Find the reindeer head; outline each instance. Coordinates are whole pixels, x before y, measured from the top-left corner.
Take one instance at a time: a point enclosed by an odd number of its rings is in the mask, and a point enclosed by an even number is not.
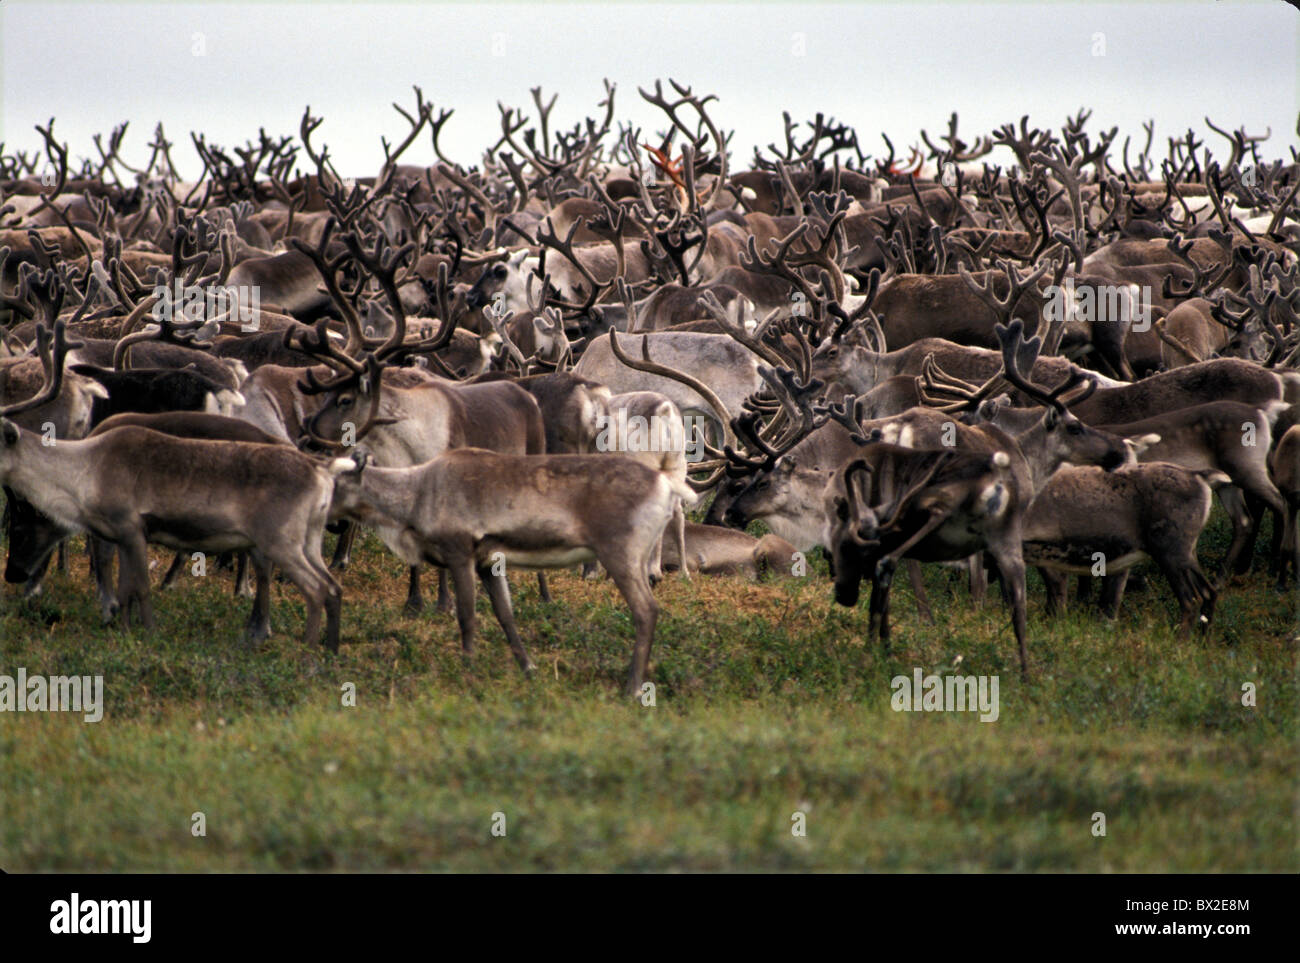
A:
[[[874,568],[874,558],[880,554],[880,520],[871,503],[871,467],[867,458],[857,458],[837,472],[825,495],[826,521],[825,543],[830,550],[836,603],[849,608],[857,604],[862,579]]]
[[[66,322],[54,320],[51,327],[37,325],[37,352],[41,358],[44,370],[43,383],[37,391],[26,399],[0,407],[0,484],[4,484],[13,470],[21,463],[23,450],[33,439],[9,418],[41,407],[57,400],[63,385],[66,353],[71,349],[84,346],[83,342],[71,342],[66,339]]]
[[[502,261],[488,264],[466,294],[465,298],[467,306],[472,309],[480,309],[500,304],[502,313],[506,311],[522,312],[528,309],[527,278],[536,261],[530,264],[528,249],[521,249]]]

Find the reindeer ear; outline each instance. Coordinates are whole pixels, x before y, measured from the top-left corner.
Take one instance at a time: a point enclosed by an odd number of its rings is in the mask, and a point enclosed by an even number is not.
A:
[[[3,438],[3,442],[5,446],[12,446],[16,444],[19,439],[19,430],[17,425],[7,419],[0,418],[0,434]]]
[[[1139,457],[1148,449],[1160,443],[1161,437],[1159,434],[1151,433],[1140,436],[1124,438],[1124,443],[1131,451],[1135,459]]]

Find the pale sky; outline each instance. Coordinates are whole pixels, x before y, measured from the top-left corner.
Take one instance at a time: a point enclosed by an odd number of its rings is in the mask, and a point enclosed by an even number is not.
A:
[[[530,86],[559,94],[553,128],[596,114],[604,76],[618,83],[617,115],[656,131],[664,126],[657,111],[642,102],[635,88],[669,76],[719,96],[713,115],[735,133],[732,164],[749,162],[754,144],[780,139],[783,108],[802,121],[820,110],[857,127],[866,152],[883,154],[882,129],[900,146],[917,141],[922,126],[935,137],[955,108],[967,139],[1028,112],[1034,124],[1057,126],[1082,105],[1095,108],[1089,131],[1118,127],[1140,139],[1142,120],[1156,118],[1157,144],[1193,126],[1217,153],[1226,145],[1203,124],[1205,115],[1223,127],[1274,132],[1265,154],[1287,157],[1300,108],[1300,11],[1279,1],[1078,5],[1063,3],[783,3],[537,4],[86,3],[0,1],[3,71],[0,134],[8,149],[39,146],[33,124],[56,117],[56,133],[78,155],[93,156],[92,135],[130,118],[125,156],[141,164],[156,121],[164,121],[178,163],[198,171],[190,130],[225,148],[256,136],[259,126],[276,135],[295,134],[305,105],[326,121],[317,133],[345,175],[374,174],[382,160],[379,138],[401,139],[405,124],[389,104],[412,105],[414,83],[437,105],[456,109],[442,136],[445,152],[469,166],[499,133],[497,100],[532,111]],[[424,136],[402,159],[416,164],[433,160],[432,146]]]

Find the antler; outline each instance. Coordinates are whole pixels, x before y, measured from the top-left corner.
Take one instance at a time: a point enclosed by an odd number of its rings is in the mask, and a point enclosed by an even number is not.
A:
[[[38,324],[36,331],[38,355],[42,360],[45,373],[42,386],[34,395],[24,400],[0,407],[0,417],[10,417],[41,406],[57,398],[62,386],[64,374],[64,363],[68,350],[83,347],[84,342],[67,340],[66,323],[56,320],[51,328]]]
[[[915,380],[919,397],[923,404],[941,411],[954,413],[978,408],[983,401],[997,393],[1007,381],[1004,370],[1000,369],[980,386],[976,387],[943,371],[932,354],[927,354],[922,363],[921,373]],[[943,401],[944,396],[957,398],[952,401]]]
[[[709,102],[717,99],[715,95],[700,96],[693,93],[691,88],[680,84],[670,78],[669,82],[678,95],[678,99],[670,103],[663,95],[662,83],[656,79],[653,95],[638,87],[643,99],[662,110],[668,117],[674,128],[682,133],[689,141],[695,155],[702,158],[697,164],[692,165],[692,176],[705,171],[716,157],[719,167],[715,186],[706,205],[706,211],[717,207],[725,195],[721,189],[727,179],[727,139],[723,136],[707,113],[706,106]],[[696,110],[700,125],[704,127],[715,143],[715,153],[711,156],[699,154],[706,140],[703,136],[698,137],[677,117],[677,109],[687,104]]]
[[[999,324],[995,329],[1002,347],[1003,365],[1002,373],[1007,381],[1035,402],[1053,408],[1059,413],[1065,413],[1067,405],[1060,400],[1066,393],[1082,383],[1087,383],[1087,389],[1070,399],[1070,404],[1076,404],[1088,397],[1096,390],[1099,383],[1077,369],[1072,370],[1070,376],[1060,385],[1049,392],[1029,381],[1025,372],[1031,371],[1040,349],[1042,341],[1039,335],[1026,341],[1023,335],[1023,322],[1016,318],[1008,325]]]
[[[977,282],[965,265],[958,265],[958,273],[974,293],[1001,319],[1008,320],[1023,294],[1037,283],[1050,266],[1050,262],[1040,263],[1033,272],[1026,276],[1021,276],[1007,259],[999,259],[997,263],[1007,277],[1009,289],[1006,298],[998,298],[993,292],[992,277],[985,283]]]
[[[358,373],[345,380],[355,377],[360,384],[362,392],[369,394],[369,404],[366,419],[356,430],[350,445],[318,435],[314,429],[315,416],[303,423],[303,435],[318,447],[337,452],[350,449],[375,426],[397,423],[395,419],[378,417],[382,390],[382,377],[383,367],[379,360],[372,355],[367,355]],[[317,383],[309,370],[310,385],[299,381],[299,388],[306,393],[315,393]]]
[[[713,408],[723,426],[724,438],[728,443],[734,441],[729,424],[731,420],[730,412],[714,392],[696,378],[667,366],[652,361],[649,356],[649,338],[644,333],[641,337],[641,360],[636,360],[628,356],[619,345],[616,331],[612,328],[608,333],[611,350],[617,359],[625,366],[648,373],[655,374],[678,382],[695,391]]]
[[[568,310],[585,313],[599,300],[602,293],[614,286],[613,280],[605,284],[599,283],[591,271],[574,252],[572,242],[581,221],[575,220],[563,240],[556,235],[552,219],[548,216],[537,233],[537,241],[541,247],[554,249],[574,265],[587,283],[589,290],[586,301],[581,305],[572,305],[552,299],[554,303]]]

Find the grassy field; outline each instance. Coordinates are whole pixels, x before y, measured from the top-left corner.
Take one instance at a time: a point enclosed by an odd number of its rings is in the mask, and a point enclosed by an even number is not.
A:
[[[0,868],[10,871],[69,870],[832,870],[1284,871],[1297,869],[1297,609],[1260,570],[1224,591],[1209,638],[1184,644],[1173,638],[1173,599],[1153,569],[1145,589],[1131,589],[1117,625],[1106,625],[1091,610],[1048,621],[1037,576],[1030,574],[1032,681],[1020,681],[1013,638],[997,595],[978,611],[954,576],[937,567],[927,573],[938,624],[920,623],[904,580],[896,587],[894,648],[890,657],[863,647],[866,613],[833,606],[824,563],[816,559],[807,576],[753,584],[734,579],[667,580],[656,591],[662,607],[652,664],[657,703],[652,708],[619,696],[630,651],[631,620],[612,585],[556,573],[553,604],[540,603],[532,576],[512,577],[521,632],[541,672],[523,679],[480,591],[481,643],[467,666],[451,616],[405,617],[402,564],[368,538],[344,578],[344,644],[338,656],[300,644],[303,606],[292,586],[275,585],[274,638],[255,653],[237,647],[248,602],[231,598],[228,573],[191,577],[155,598],[159,627],[151,636],[101,628],[78,547],[71,577],[53,575],[39,599],[24,603],[6,586],[0,618],[0,673],[104,675],[105,718],[92,725],[69,713],[0,713]],[[892,712],[890,679],[914,669],[999,676],[1000,717],[982,724],[975,713]],[[1221,558],[1226,526],[1218,513],[1202,541],[1203,558]],[[1257,706],[1241,705],[1245,682],[1256,685]],[[195,812],[206,820],[206,836],[191,834]],[[1106,836],[1093,835],[1097,812],[1106,814]],[[342,705],[346,684],[355,685],[355,707]],[[791,833],[800,812],[807,835]]]

